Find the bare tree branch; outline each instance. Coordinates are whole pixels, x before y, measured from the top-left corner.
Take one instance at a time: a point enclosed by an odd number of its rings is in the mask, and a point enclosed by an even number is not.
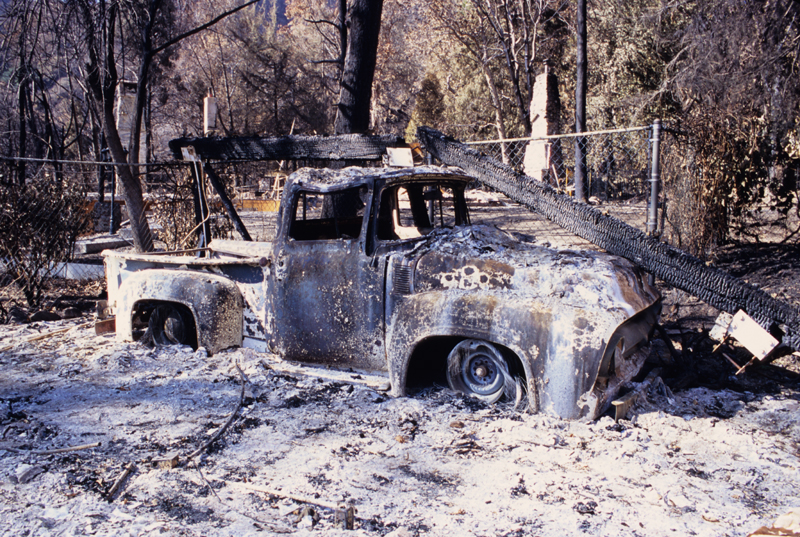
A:
[[[334,22],[323,19],[304,19],[306,23],[307,22],[313,24],[327,24],[332,26],[336,28],[336,29],[340,29],[340,25]]]
[[[260,0],[250,0],[242,5],[223,13],[200,26],[186,32],[178,36],[155,48],[151,53],[153,55],[157,54],[162,51],[184,39],[202,31],[216,24],[225,18],[249,6],[258,2]]]

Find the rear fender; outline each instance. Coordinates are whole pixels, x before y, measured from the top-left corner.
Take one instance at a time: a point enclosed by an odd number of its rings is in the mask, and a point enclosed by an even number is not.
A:
[[[133,341],[133,329],[132,324],[134,308],[138,303],[147,302],[175,303],[184,305],[192,312],[197,330],[198,345],[204,347],[211,353],[242,344],[243,308],[242,296],[235,284],[229,278],[205,272],[182,270],[148,269],[130,275],[122,283],[116,295],[117,299],[115,308],[117,337],[126,341]]]

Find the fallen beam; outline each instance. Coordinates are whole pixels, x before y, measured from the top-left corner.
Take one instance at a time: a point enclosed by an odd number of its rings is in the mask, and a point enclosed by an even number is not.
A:
[[[678,249],[657,240],[615,218],[603,214],[595,208],[558,193],[547,185],[523,174],[433,129],[420,126],[417,136],[429,152],[444,164],[459,167],[485,184],[571,232],[614,254],[632,261],[668,284],[690,293],[713,307],[731,313],[743,310],[767,330],[779,329],[783,334],[782,343],[796,350],[800,350],[800,309],[773,298],[765,292],[721,270],[706,266],[702,261]]]
[[[183,159],[181,147],[193,146],[197,154],[202,160],[221,161],[305,160],[381,160],[388,147],[401,147],[406,145],[402,138],[394,136],[373,136],[353,134],[334,136],[304,136],[292,135],[277,137],[186,138],[173,139],[168,144],[176,159]]]
[[[205,172],[212,186],[220,198],[222,204],[227,213],[229,218],[244,241],[253,241],[234,206],[225,189],[224,183],[207,162],[203,166]]]

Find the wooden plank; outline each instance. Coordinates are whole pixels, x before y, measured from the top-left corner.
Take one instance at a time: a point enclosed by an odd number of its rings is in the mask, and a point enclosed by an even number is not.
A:
[[[100,335],[115,332],[115,318],[109,318],[111,319],[100,320],[95,323],[95,331],[96,335]]]
[[[374,136],[350,134],[335,136],[301,136],[257,137],[203,138],[180,138],[169,141],[169,146],[176,159],[183,159],[181,149],[190,146],[194,147],[197,155],[203,160],[222,161],[303,160],[381,160],[388,147],[401,147],[406,146],[402,138],[393,136]]]

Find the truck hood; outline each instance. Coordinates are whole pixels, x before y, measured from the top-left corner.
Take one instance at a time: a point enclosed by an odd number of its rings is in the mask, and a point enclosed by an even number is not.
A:
[[[440,289],[485,290],[503,291],[521,298],[534,298],[538,301],[589,310],[598,308],[606,312],[617,311],[629,317],[650,306],[659,299],[659,292],[648,283],[641,270],[625,259],[594,251],[557,250],[521,241],[509,234],[493,227],[478,225],[433,233],[410,254],[416,258],[414,273],[414,293]]]

